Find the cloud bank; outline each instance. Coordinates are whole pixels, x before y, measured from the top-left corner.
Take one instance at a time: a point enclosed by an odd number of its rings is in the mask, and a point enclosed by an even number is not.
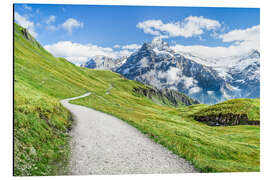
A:
[[[139,28],[143,30],[145,34],[150,34],[156,36],[160,36],[161,38],[176,37],[182,36],[183,37],[187,38],[201,35],[202,34],[206,31],[214,30],[220,27],[221,25],[218,21],[210,19],[205,18],[201,16],[200,17],[194,16],[188,16],[190,17],[186,17],[183,21],[181,21],[170,23],[163,23],[163,21],[159,20],[149,20],[137,23],[137,28]]]
[[[218,38],[219,38],[224,42],[232,42],[232,44],[231,45],[227,47],[223,46],[211,47],[198,45],[186,46],[179,44],[176,45],[172,47],[175,51],[177,51],[191,53],[204,58],[217,58],[221,57],[234,56],[243,54],[248,53],[251,49],[255,49],[260,50],[260,26],[258,25],[245,29],[243,29],[233,30],[227,33],[219,35]]]
[[[103,55],[108,57],[115,58],[124,56],[128,56],[134,51],[124,50],[114,51],[112,48],[104,47],[99,46],[91,44],[84,44],[76,43],[69,41],[61,41],[54,44],[48,45],[46,45],[43,47],[54,55],[58,57],[63,57],[67,58],[70,62],[77,64],[86,62],[88,59],[93,57],[97,55]]]

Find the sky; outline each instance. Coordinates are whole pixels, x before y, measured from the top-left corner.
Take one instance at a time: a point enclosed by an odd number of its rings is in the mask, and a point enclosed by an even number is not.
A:
[[[150,42],[156,38],[160,38],[165,41],[176,51],[188,52],[201,57],[208,58],[216,58],[226,56],[234,56],[247,53],[253,49],[259,50],[260,16],[260,9],[256,8],[224,8],[202,7],[169,7],[147,6],[120,6],[68,5],[36,4],[14,4],[14,21],[24,27],[50,52],[58,57],[64,57],[76,64],[83,63],[95,55],[103,55],[114,58],[123,56],[127,56],[136,51],[145,42]]]

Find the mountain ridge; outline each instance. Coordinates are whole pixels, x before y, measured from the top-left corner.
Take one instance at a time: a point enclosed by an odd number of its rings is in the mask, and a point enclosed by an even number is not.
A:
[[[244,55],[232,57],[226,57],[219,59],[206,59],[198,57],[189,53],[185,53],[177,52],[170,48],[169,44],[161,39],[156,38],[152,42],[143,44],[137,51],[133,53],[127,58],[116,68],[109,69],[121,74],[129,79],[138,81],[143,83],[160,89],[165,88],[173,89],[186,94],[198,100],[203,103],[214,104],[228,99],[239,98],[247,98],[249,97],[256,98],[260,97],[259,91],[259,69],[260,65],[259,61],[260,53],[258,50],[253,49],[248,53]],[[251,89],[255,89],[251,92],[247,92]],[[251,79],[245,79],[246,76]]]

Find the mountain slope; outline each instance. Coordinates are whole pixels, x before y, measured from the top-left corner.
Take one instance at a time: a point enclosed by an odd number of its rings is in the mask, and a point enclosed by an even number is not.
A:
[[[108,88],[113,80],[120,81],[131,89],[136,87],[147,88],[146,86],[134,81],[130,81],[115,73],[111,72],[92,70],[78,67],[62,58],[56,58],[46,51],[26,30],[15,23],[14,26],[14,117],[14,162],[14,175],[48,175],[65,174],[67,170],[61,167],[66,167],[68,162],[69,150],[68,141],[69,139],[68,132],[71,127],[72,121],[71,115],[59,102],[60,99],[77,96],[89,92],[97,92],[104,93]],[[140,99],[144,99],[149,103],[153,102],[146,97]],[[133,93],[131,90],[124,93]]]
[[[241,124],[245,125],[249,124],[254,125],[259,125],[260,123],[260,100],[258,99],[233,99],[217,104],[204,108],[196,113],[192,115],[197,121],[207,123],[205,124],[212,125],[237,125]]]
[[[32,38],[27,38],[23,32],[23,28],[14,23],[14,141],[14,175],[55,175],[66,174],[67,169],[62,170],[68,163],[69,148],[68,143],[70,138],[68,132],[72,123],[70,113],[59,103],[60,99],[82,95],[87,92],[92,92],[91,96],[72,101],[74,103],[93,108],[113,115],[132,125],[178,155],[188,160],[202,172],[260,171],[260,126],[211,127],[193,120],[190,115],[207,106],[203,104],[196,104],[189,106],[180,106],[176,108],[170,105],[163,106],[144,96],[138,96],[132,89],[137,88],[150,88],[136,81],[128,80],[121,75],[110,71],[94,70],[75,66],[62,58],[56,58],[49,53]]]
[[[198,100],[203,103],[212,104],[228,99],[246,97],[259,98],[259,51],[252,51],[249,55],[235,57],[231,60],[229,56],[222,60],[210,59],[203,59],[187,53],[176,52],[170,48],[168,44],[160,39],[155,39],[150,43],[144,43],[142,47],[136,52],[131,55],[124,64],[115,71],[122,74],[129,79],[135,80],[161,89],[164,88],[170,88],[186,94]],[[253,92],[247,92],[252,88]]]
[[[199,64],[194,61],[187,59],[183,56],[174,52],[174,51],[169,48],[168,44],[160,40],[156,40],[151,43],[145,43],[138,52],[131,55],[127,60],[125,64],[118,68],[116,72],[122,74],[129,79],[136,80],[140,82],[154,86],[161,89],[164,88],[168,88],[173,89],[186,94],[198,100],[203,103],[214,103],[225,99],[222,91],[226,92],[230,91],[227,86],[226,82],[220,77],[218,75],[216,71],[210,67]],[[212,93],[210,98],[209,93]]]
[[[198,100],[203,103],[214,104],[228,99],[237,98],[260,98],[260,53],[256,50],[251,50],[248,54],[244,54],[236,56],[232,56],[216,58],[202,58],[189,53],[179,51],[175,51],[165,42],[160,39],[155,39],[150,43],[144,43],[142,47],[136,52],[127,57],[115,59],[102,56],[95,57],[86,62],[83,66],[88,68],[97,69],[106,69],[114,71],[123,75],[127,78],[141,82],[161,89],[166,88],[172,89],[186,94]]]
[[[87,61],[83,64],[81,64],[81,67],[84,67],[92,69],[113,70],[111,71],[114,71],[115,70],[122,65],[126,61],[127,57],[123,57],[115,59],[99,55],[101,56],[95,56]]]

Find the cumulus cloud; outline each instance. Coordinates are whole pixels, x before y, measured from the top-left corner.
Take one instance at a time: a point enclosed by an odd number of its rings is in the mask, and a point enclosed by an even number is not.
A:
[[[66,20],[61,26],[70,33],[72,33],[73,28],[82,28],[84,24],[82,23],[84,22],[81,22],[73,18],[70,18]]]
[[[191,53],[201,57],[208,58],[214,58],[230,56],[234,56],[243,54],[248,53],[251,49],[255,49],[259,50],[260,49],[259,42],[259,36],[260,38],[259,31],[259,26],[255,26],[245,29],[237,30],[233,30],[225,34],[220,35],[219,38],[220,38],[225,42],[232,42],[231,46],[226,47],[222,46],[211,47],[205,46],[200,45],[186,46],[179,44],[176,45],[172,47],[175,51]]]
[[[33,37],[37,37],[38,34],[35,31],[35,26],[34,22],[30,21],[25,17],[16,12],[14,14],[15,21],[20,25],[25,28],[30,32]]]
[[[57,57],[62,57],[66,58],[71,62],[75,64],[78,63],[82,63],[93,57],[97,55],[103,55],[108,57],[115,58],[125,56],[127,56],[131,54],[131,52],[127,50],[115,51],[114,52],[112,48],[105,47],[101,47],[96,45],[90,44],[84,44],[76,43],[69,41],[61,41],[54,44],[44,46],[46,50],[47,50]]]
[[[233,30],[225,34],[223,34],[219,36],[223,41],[224,42],[242,41],[257,41],[259,40],[260,26],[258,25],[245,29],[241,29]]]
[[[210,19],[205,18],[201,16],[200,17],[194,16],[188,16],[190,17],[186,17],[183,21],[180,21],[172,23],[163,23],[163,21],[159,20],[149,20],[137,23],[137,28],[139,28],[143,30],[145,34],[151,34],[155,36],[159,36],[163,38],[174,37],[182,36],[183,37],[187,38],[201,35],[202,34],[206,31],[215,30],[221,26],[221,25],[218,21]]]
[[[49,16],[47,20],[45,22],[46,24],[50,24],[54,22],[55,22],[56,18],[56,17],[52,15],[50,16]]]

